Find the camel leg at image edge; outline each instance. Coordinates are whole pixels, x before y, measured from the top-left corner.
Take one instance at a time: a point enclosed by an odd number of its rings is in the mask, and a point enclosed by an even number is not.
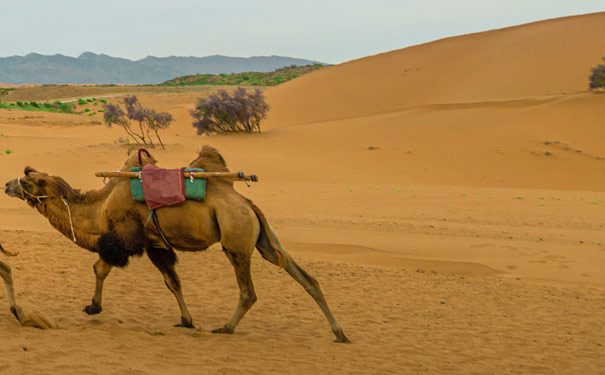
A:
[[[225,333],[229,334],[233,333],[239,322],[256,301],[257,299],[252,281],[250,269],[251,259],[251,254],[244,254],[231,252],[227,249],[223,247],[223,250],[233,266],[240,291],[240,296],[237,307],[230,321],[221,328],[215,329],[211,332],[216,333]]]
[[[0,276],[3,280],[5,284],[11,309],[11,310],[15,315],[14,308],[16,302],[14,294],[14,290],[11,267],[5,263],[0,261]]]
[[[24,312],[22,308],[16,304],[16,298],[15,298],[13,281],[11,268],[5,263],[0,261],[0,276],[4,281],[8,296],[11,312],[23,327],[34,327],[42,329],[59,328],[55,322],[41,314],[36,312],[28,314]]]
[[[107,263],[100,258],[93,267],[94,272],[96,277],[95,290],[91,305],[89,305],[84,308],[84,312],[89,315],[94,315],[100,313],[102,310],[102,296],[104,280],[108,275],[113,267],[113,266]]]
[[[159,269],[163,276],[165,284],[175,297],[179,306],[181,314],[181,323],[175,325],[175,327],[195,328],[192,322],[192,318],[189,312],[181,290],[181,286],[180,279],[175,270],[176,256],[174,251],[161,248],[148,248],[146,252],[153,264]]]

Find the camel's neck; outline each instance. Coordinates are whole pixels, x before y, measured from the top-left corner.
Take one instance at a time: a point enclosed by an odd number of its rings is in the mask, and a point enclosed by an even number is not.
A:
[[[79,200],[60,197],[50,197],[36,205],[38,211],[48,219],[51,225],[68,238],[73,241],[78,245],[89,250],[94,250],[100,236],[108,231],[106,220],[103,219],[102,210],[102,200],[96,200],[84,202]]]

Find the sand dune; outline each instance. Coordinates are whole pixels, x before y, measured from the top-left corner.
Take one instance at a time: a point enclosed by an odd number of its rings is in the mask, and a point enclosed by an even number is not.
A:
[[[574,93],[587,91],[590,69],[601,62],[605,41],[605,12],[538,22],[509,28],[450,38],[364,58],[318,71],[271,89],[267,93],[272,110],[266,126],[277,127],[363,116],[405,109],[422,105],[501,100]]]
[[[267,91],[268,100],[272,107],[266,127],[315,142],[313,154],[328,169],[364,169],[372,180],[389,174],[392,182],[431,184],[547,188],[601,191],[605,188],[605,176],[602,172],[605,161],[605,150],[601,141],[605,135],[602,118],[605,110],[605,94],[587,92],[589,69],[599,63],[605,43],[605,12],[590,15],[564,18],[447,39],[369,57],[321,70]]]
[[[97,258],[57,233],[42,216],[20,201],[0,193],[0,240],[7,249],[21,252],[11,259],[19,302],[27,309],[42,311],[58,322],[60,330],[46,331],[20,328],[8,311],[6,295],[0,292],[0,373],[229,374],[369,374],[433,373],[602,374],[605,367],[605,273],[605,172],[604,125],[605,95],[587,92],[587,70],[600,61],[605,13],[549,21],[448,39],[330,67],[267,91],[273,109],[263,134],[196,137],[189,113],[200,93],[184,92],[138,93],[143,104],[172,113],[176,121],[164,135],[167,150],[151,150],[164,167],[179,167],[190,163],[204,143],[220,149],[231,169],[260,175],[260,182],[249,187],[239,182],[236,189],[259,205],[293,257],[318,279],[332,309],[354,345],[335,345],[324,317],[304,291],[283,272],[254,254],[252,271],[259,300],[232,336],[216,336],[209,331],[226,323],[237,303],[237,286],[231,266],[217,245],[199,254],[181,254],[178,268],[196,329],[172,328],[178,321],[178,306],[147,258],[135,259],[127,269],[113,271],[106,283],[103,314],[91,317],[80,312],[93,295],[94,277],[91,267]],[[93,172],[119,168],[129,147],[117,141],[124,136],[118,128],[107,129],[97,117],[0,110],[0,182],[19,177],[26,165],[63,177],[76,188],[97,189],[103,185]]]

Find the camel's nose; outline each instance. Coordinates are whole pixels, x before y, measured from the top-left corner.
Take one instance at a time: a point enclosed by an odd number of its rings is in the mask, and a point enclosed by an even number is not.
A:
[[[4,187],[1,188],[4,189],[5,194],[6,194],[12,197],[15,194],[12,194],[12,191],[10,185],[10,181],[6,183]]]

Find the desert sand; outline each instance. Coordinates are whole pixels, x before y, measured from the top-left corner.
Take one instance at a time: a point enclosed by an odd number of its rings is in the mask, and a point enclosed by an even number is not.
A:
[[[196,329],[173,328],[179,318],[178,306],[148,258],[134,259],[126,269],[112,271],[105,284],[103,313],[90,317],[81,312],[92,296],[94,285],[92,266],[98,257],[80,248],[54,230],[42,216],[17,199],[0,195],[0,239],[4,247],[21,255],[7,260],[12,265],[19,302],[25,309],[42,311],[59,323],[60,330],[22,329],[9,313],[6,295],[0,293],[0,373],[231,374],[506,374],[605,374],[605,95],[587,91],[589,69],[600,62],[605,42],[605,12],[450,38],[329,67],[266,91],[272,109],[261,134],[196,136],[188,113],[200,94],[190,92],[138,93],[143,104],[172,113],[176,121],[165,133],[166,150],[151,150],[162,167],[186,166],[206,143],[220,150],[231,169],[260,175],[260,182],[247,186],[239,181],[236,188],[262,208],[287,250],[320,284],[335,315],[353,344],[335,344],[324,316],[307,294],[285,272],[253,255],[253,278],[259,300],[231,336],[210,334],[229,319],[238,301],[237,285],[230,264],[217,245],[199,254],[179,254],[178,270]],[[21,176],[26,165],[65,178],[72,186],[88,190],[103,186],[95,171],[118,169],[126,157],[127,146],[118,142],[122,132],[102,126],[100,117],[0,110],[0,182]]]

